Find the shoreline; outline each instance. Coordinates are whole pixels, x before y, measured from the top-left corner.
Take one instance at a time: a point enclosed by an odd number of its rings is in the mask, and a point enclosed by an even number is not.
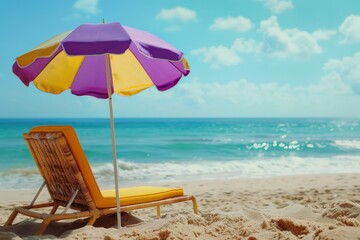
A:
[[[154,208],[131,212],[145,222],[123,228],[120,232],[114,228],[108,228],[88,226],[65,232],[71,228],[70,224],[56,225],[56,230],[50,230],[49,234],[59,234],[67,239],[76,239],[80,237],[118,239],[165,239],[169,238],[200,239],[232,238],[241,236],[241,239],[271,239],[276,236],[280,239],[293,239],[319,237],[315,239],[353,239],[360,238],[360,173],[350,174],[317,174],[281,176],[266,178],[247,178],[224,180],[202,180],[179,182],[163,183],[158,185],[175,187],[180,186],[185,189],[186,194],[195,195],[198,201],[200,215],[193,215],[190,204],[175,204],[163,207],[163,216],[157,220]],[[3,225],[9,215],[14,204],[29,203],[37,190],[0,190],[0,224]],[[34,222],[25,221],[10,229],[6,227],[0,227],[0,237],[14,235],[5,231],[13,230],[17,235],[28,235],[24,231],[34,227]],[[40,200],[47,200],[48,196],[45,191],[40,195]],[[113,219],[107,222],[108,226],[114,223]]]
[[[153,184],[159,185],[169,182],[182,183],[186,178],[186,181],[218,180],[270,178],[275,177],[285,177],[293,173],[291,176],[314,174],[325,174],[329,172],[336,174],[349,174],[354,173],[354,170],[360,169],[360,155],[342,155],[330,157],[300,157],[294,156],[290,157],[270,158],[246,160],[206,161],[178,161],[141,163],[118,160],[120,176],[120,186],[127,186],[143,184],[147,182]],[[43,180],[36,167],[29,168],[12,168],[7,170],[0,171],[0,191],[5,190],[16,189],[23,190],[36,189],[42,184]],[[90,163],[94,175],[101,188],[108,188],[108,186],[113,186],[114,179],[113,170],[113,165],[109,162],[104,163]]]
[[[267,181],[280,183],[283,180],[293,179],[281,187],[291,186],[294,180],[297,181],[305,179],[320,179],[329,177],[330,182],[334,176],[343,177],[351,177],[356,179],[358,174],[360,179],[360,172],[341,172],[339,173],[309,173],[305,174],[301,173],[297,174],[289,174],[270,176],[252,176],[254,177],[238,176],[238,177],[231,175],[231,177],[223,178],[190,178],[185,180],[181,180],[180,176],[168,181],[164,180],[143,179],[135,180],[119,180],[119,187],[129,187],[143,185],[169,186],[174,187],[192,188],[197,189],[199,184],[212,183],[224,182],[233,183],[248,183],[252,184],[255,182],[261,182],[262,186],[267,186]],[[21,191],[23,196],[30,195],[35,195],[38,188],[29,188],[7,189],[0,189],[0,203],[5,202],[15,195],[9,193]],[[99,187],[102,190],[113,189],[113,181],[109,184],[103,184],[101,180],[95,177]],[[325,187],[330,184],[324,184],[322,180],[321,182],[315,182],[317,186],[324,185],[321,187]],[[40,198],[46,192],[45,188],[40,195]],[[42,179],[37,169],[35,170],[39,176],[39,179]],[[13,199],[16,201],[22,201],[18,199]],[[271,183],[269,187],[274,186]],[[2,198],[5,194],[6,198]],[[187,176],[183,176],[185,179]],[[260,190],[265,190],[261,188]]]

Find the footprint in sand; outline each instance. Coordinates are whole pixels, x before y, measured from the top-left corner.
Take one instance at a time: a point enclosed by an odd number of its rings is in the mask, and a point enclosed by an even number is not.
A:
[[[309,233],[309,229],[305,226],[294,222],[290,219],[273,219],[272,218],[271,223],[276,225],[277,228],[281,231],[288,231],[292,233],[294,235],[298,237],[301,237],[306,235]]]
[[[355,218],[349,218],[345,216],[339,216],[336,220],[336,225],[343,226],[359,227],[360,226],[360,222]]]
[[[337,219],[339,217],[355,218],[359,216],[360,214],[360,205],[354,202],[352,202],[347,200],[345,201],[344,201],[332,204],[332,205],[330,209],[326,209],[323,213],[322,216],[325,217]]]

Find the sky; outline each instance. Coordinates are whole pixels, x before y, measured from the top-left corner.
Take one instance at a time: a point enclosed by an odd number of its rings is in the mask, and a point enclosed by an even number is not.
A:
[[[132,117],[323,117],[360,117],[360,0],[277,0],[173,1],[159,0],[153,1],[143,0],[123,1],[107,0],[27,1],[13,0],[0,2],[0,28],[2,32],[0,51],[0,118],[106,118],[109,114],[108,101],[85,96],[80,97],[72,95],[69,91],[56,95],[41,92],[32,84],[27,88],[12,72],[12,65],[17,57],[57,34],[74,29],[84,23],[118,22],[124,25],[153,33],[183,52],[191,67],[191,73],[171,89],[162,93],[153,87],[131,97],[113,96],[114,114],[117,118]]]

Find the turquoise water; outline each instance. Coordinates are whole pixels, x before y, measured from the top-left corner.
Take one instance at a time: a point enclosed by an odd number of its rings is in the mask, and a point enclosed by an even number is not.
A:
[[[115,123],[118,159],[120,168],[120,179],[128,183],[135,182],[180,181],[180,180],[271,176],[295,174],[352,172],[360,172],[360,119],[311,119],[307,118],[277,119],[243,118],[245,119],[116,119]],[[97,179],[104,185],[110,185],[113,180],[113,174],[111,148],[111,137],[108,119],[1,119],[0,124],[0,189],[9,188],[35,188],[41,180],[25,143],[22,138],[22,133],[27,132],[31,127],[41,125],[70,125],[74,127]]]

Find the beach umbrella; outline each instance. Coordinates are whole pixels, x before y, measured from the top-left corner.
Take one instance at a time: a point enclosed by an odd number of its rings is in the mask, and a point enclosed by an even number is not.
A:
[[[181,52],[161,39],[147,32],[124,26],[119,23],[104,23],[102,24],[84,24],[71,31],[60,34],[48,40],[26,53],[18,57],[13,65],[13,71],[27,87],[32,81],[39,90],[50,93],[59,94],[64,91],[70,89],[71,93],[80,96],[86,95],[109,100],[110,123],[112,136],[112,147],[116,197],[118,229],[121,225],[117,159],[112,104],[112,94],[115,93],[126,96],[130,96],[155,85],[158,90],[163,91],[175,86],[182,76],[188,75],[190,71],[188,63]]]

